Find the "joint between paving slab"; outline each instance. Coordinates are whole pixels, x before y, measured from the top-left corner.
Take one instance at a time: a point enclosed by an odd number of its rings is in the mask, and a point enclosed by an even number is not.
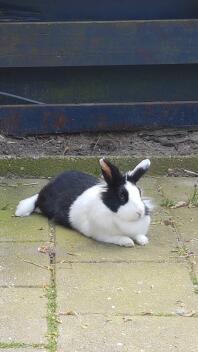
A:
[[[47,330],[48,343],[47,347],[48,351],[53,352],[57,351],[58,326],[57,314],[56,309],[57,311],[57,305],[56,298],[57,300],[56,283],[56,230],[55,225],[51,222],[49,222],[49,235],[50,249],[49,253],[50,269],[50,283],[48,288],[47,289],[46,298],[47,296],[47,320],[48,332]]]
[[[166,263],[170,264],[173,263],[181,263],[181,262],[183,258],[181,257],[176,256],[172,256],[172,257],[166,259],[152,260],[137,260],[134,259],[130,260],[77,260],[79,261],[71,260],[66,260],[55,263],[58,264],[100,264],[108,264],[106,263],[113,264],[127,264],[146,263],[144,264],[151,263],[161,264]]]
[[[39,240],[41,241],[35,240],[9,240],[11,241],[7,240],[0,240],[0,243],[4,244],[5,243],[10,243],[8,244],[13,243],[20,243],[24,244],[28,243],[26,244],[31,243],[39,243],[37,242],[42,243],[46,243],[46,241],[44,240]]]
[[[177,234],[178,234],[179,241],[178,242],[178,254],[180,258],[183,254],[183,256],[186,261],[188,265],[188,269],[190,278],[193,286],[194,292],[194,293],[198,294],[198,280],[195,269],[194,260],[192,260],[192,256],[187,245],[183,242],[182,237],[176,224],[177,223],[173,223],[173,225]],[[170,209],[170,213],[172,216],[172,213]]]
[[[34,289],[34,288],[36,289],[41,288],[39,289],[43,289],[43,286],[41,285],[0,285],[0,288],[25,288]]]
[[[196,274],[195,268],[195,264],[193,259],[192,261],[190,257],[189,259],[189,271],[191,280],[194,288],[194,291],[197,295],[198,293],[198,278]]]
[[[157,190],[160,195],[164,201],[165,199],[166,201],[166,197],[161,185],[157,182]],[[175,223],[173,223],[171,224],[172,228],[176,234],[177,236],[178,241],[182,239],[181,238],[180,234],[175,226]],[[170,210],[171,209],[167,208],[167,211],[170,216],[171,216]]]
[[[192,261],[191,257],[192,257],[190,252],[188,248],[184,242],[181,235],[178,227],[175,221],[174,222],[173,220],[172,227],[175,232],[177,236],[177,239],[178,245],[175,251],[178,255],[178,259],[179,258],[183,257],[187,264],[188,268],[189,275],[193,286],[194,292],[194,293],[198,294],[198,279],[195,271],[193,259]],[[158,188],[157,186],[158,191],[165,201],[166,198],[163,190],[161,186],[158,183]],[[171,217],[175,217],[174,216],[172,212],[171,209],[168,209],[168,211]]]
[[[146,317],[144,316],[153,317],[173,317],[180,318],[178,317],[191,318],[198,318],[198,313],[196,312],[192,312],[184,314],[178,314],[174,312],[152,312],[148,311],[148,312],[137,313],[133,313],[127,312],[111,314],[110,316],[115,317],[120,317],[124,319],[128,317],[134,318],[137,317]],[[73,314],[68,314],[67,317],[75,316],[77,318],[81,316],[96,316],[109,317],[109,315],[105,313],[95,312],[83,312],[81,313],[77,312],[73,312]],[[59,317],[64,316],[64,314],[59,313]]]
[[[44,349],[46,347],[45,344],[38,344],[34,343],[30,344],[25,343],[16,341],[12,342],[7,342],[4,341],[0,342],[0,349],[8,349],[25,348],[29,348]]]

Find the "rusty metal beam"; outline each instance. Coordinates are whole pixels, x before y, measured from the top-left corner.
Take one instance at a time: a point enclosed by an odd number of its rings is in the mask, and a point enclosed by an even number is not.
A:
[[[188,102],[163,102],[141,103],[100,104],[87,104],[47,105],[40,106],[32,105],[24,105],[0,106],[0,134],[17,136],[18,135],[25,135],[63,133],[94,132],[131,130],[143,128],[148,128],[152,129],[166,127],[183,127],[198,126],[198,101]]]

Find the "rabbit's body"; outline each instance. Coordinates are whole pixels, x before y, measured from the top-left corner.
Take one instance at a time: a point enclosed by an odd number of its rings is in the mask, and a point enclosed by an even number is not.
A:
[[[98,179],[90,175],[81,172],[75,171],[69,171],[63,173],[58,176],[44,187],[40,192],[37,201],[35,205],[40,211],[50,219],[52,219],[56,222],[68,227],[72,227],[69,219],[70,215],[70,209],[74,201],[88,189],[98,183]]]
[[[60,224],[74,229],[87,236],[103,242],[112,243],[123,246],[134,246],[133,240],[140,245],[144,245],[148,243],[147,233],[150,223],[150,216],[149,214],[150,204],[148,200],[141,200],[140,191],[132,180],[133,175],[132,172],[124,175],[120,174],[117,168],[102,158],[101,165],[105,181],[100,181],[96,178],[87,174],[76,171],[70,171],[62,173],[44,187],[38,194],[20,202],[15,213],[16,216],[28,216],[32,211],[40,212],[49,218]],[[143,173],[147,170],[142,169]]]

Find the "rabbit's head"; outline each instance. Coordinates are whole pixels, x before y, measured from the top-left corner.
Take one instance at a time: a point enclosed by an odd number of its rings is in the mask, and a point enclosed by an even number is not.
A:
[[[139,180],[146,172],[150,166],[150,160],[146,159],[139,163],[133,170],[126,173],[122,174],[117,167],[108,161],[108,160],[104,158],[100,159],[100,163],[103,176],[106,184],[103,191],[101,196],[104,204],[112,211],[117,214],[120,219],[127,222],[135,221],[142,217],[146,214],[146,208],[144,203],[141,197],[141,192],[139,188],[136,184]]]

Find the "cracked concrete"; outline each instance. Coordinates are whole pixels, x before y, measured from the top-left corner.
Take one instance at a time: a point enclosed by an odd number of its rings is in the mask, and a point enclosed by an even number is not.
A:
[[[197,332],[198,304],[198,273],[197,266],[198,244],[198,223],[197,208],[185,207],[174,209],[159,206],[164,198],[175,201],[188,200],[192,192],[195,178],[184,178],[148,177],[143,180],[144,195],[152,196],[157,204],[150,229],[150,244],[145,247],[125,248],[99,243],[59,226],[49,225],[46,219],[37,214],[21,220],[12,216],[16,205],[20,199],[38,192],[46,180],[10,180],[2,179],[0,186],[0,298],[0,351],[35,351],[43,350],[63,352],[94,352],[135,351],[139,352],[156,351],[185,351],[196,352],[198,342]]]

